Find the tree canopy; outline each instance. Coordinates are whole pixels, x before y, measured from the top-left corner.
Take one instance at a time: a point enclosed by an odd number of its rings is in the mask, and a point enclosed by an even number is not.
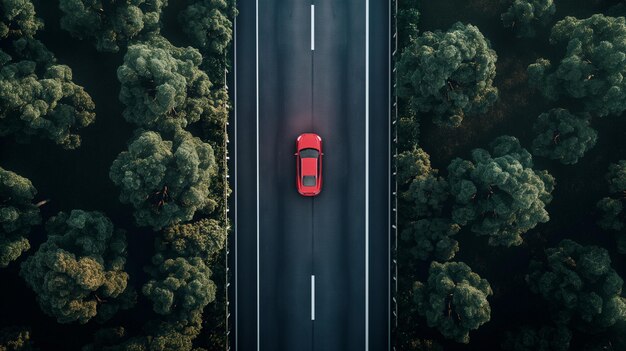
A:
[[[460,232],[460,226],[452,221],[442,218],[436,218],[432,219],[421,219],[417,221],[409,223],[401,233],[402,240],[412,241],[416,244],[409,251],[414,257],[422,260],[426,260],[430,258],[440,261],[446,261],[452,259],[459,250],[458,242],[451,237]]]
[[[180,14],[179,19],[183,30],[190,38],[194,46],[198,48],[204,53],[218,55],[224,55],[227,48],[232,40],[233,32],[233,26],[230,19],[236,15],[236,10],[231,0],[198,0],[193,2]]]
[[[10,171],[5,170],[0,167],[0,267],[7,267],[10,262],[15,260],[24,252],[30,248],[30,244],[26,236],[30,231],[32,226],[38,225],[41,221],[39,208],[33,202],[35,196],[37,192],[30,180]]]
[[[21,327],[8,327],[0,330],[0,351],[34,351],[39,349],[34,347],[31,338],[31,333],[29,329]]]
[[[611,326],[620,321],[626,320],[626,300],[621,296],[623,281],[611,266],[611,261],[607,250],[596,246],[583,246],[571,240],[565,239],[556,247],[545,250],[545,259],[531,261],[527,280],[532,291],[541,295],[553,309],[555,322],[566,324],[570,323],[585,331],[599,331]]]
[[[546,25],[550,20],[556,11],[556,8],[553,0],[508,0],[509,6],[506,12],[502,13],[501,17],[504,27],[511,28],[515,31],[517,37],[535,37],[535,25]]]
[[[557,160],[564,164],[574,164],[590,149],[596,144],[597,138],[597,133],[594,129],[590,127],[588,115],[576,116],[564,109],[552,109],[546,113],[542,113],[538,118],[533,127],[536,136],[532,145],[534,154],[552,159]]]
[[[435,124],[459,127],[464,117],[484,113],[497,100],[498,90],[493,86],[496,70],[497,55],[478,28],[470,24],[456,23],[446,32],[425,32],[420,35],[410,39],[410,43],[403,51],[397,64],[398,75],[398,84],[397,93],[399,97],[411,99],[413,108],[418,112],[432,112]]]
[[[123,231],[114,229],[110,220],[100,212],[87,212],[80,210],[74,210],[69,214],[61,212],[46,223],[48,238],[35,253],[22,264],[21,275],[36,294],[40,306],[45,313],[56,318],[59,323],[68,323],[76,321],[83,324],[95,317],[102,321],[110,318],[120,309],[129,308],[134,302],[134,292],[127,285],[129,277],[124,268],[126,257],[126,239]]]
[[[200,257],[208,263],[212,262],[216,254],[224,247],[228,233],[227,229],[221,226],[217,220],[211,219],[202,219],[195,222],[175,225],[167,228],[156,238],[155,245],[156,250],[159,255],[169,258],[182,257]]]
[[[495,139],[490,145],[492,152],[482,149],[473,149],[472,160],[454,159],[448,167],[450,190],[455,203],[452,213],[453,220],[461,225],[471,223],[471,230],[480,235],[488,236],[490,245],[515,246],[520,245],[524,239],[520,236],[540,223],[546,222],[550,219],[545,207],[552,199],[551,193],[554,187],[554,178],[546,171],[537,171],[532,168],[532,157],[528,151],[521,146],[516,138],[509,136],[503,136]]]
[[[168,0],[126,0],[122,1],[114,0],[60,0],[59,6],[63,14],[61,21],[61,27],[71,33],[71,35],[79,39],[88,39],[94,41],[98,51],[116,52],[120,49],[120,45],[126,45],[127,42],[141,38],[143,34],[158,32],[160,28],[159,22],[162,10],[167,4]]]
[[[210,280],[212,273],[207,264],[199,257],[182,257],[163,259],[157,255],[152,258],[155,269],[151,270],[152,279],[143,286],[143,292],[153,303],[153,310],[162,315],[167,315],[178,321],[183,321],[187,323],[201,323],[201,315],[204,308],[211,302],[215,300],[216,286],[214,282]]]
[[[414,286],[414,298],[419,314],[425,317],[430,327],[435,327],[447,338],[464,343],[469,343],[469,331],[477,329],[483,324],[490,320],[491,309],[487,297],[492,295],[492,290],[487,280],[483,279],[477,274],[471,271],[470,267],[461,262],[448,262],[444,263],[432,262],[429,271],[429,276],[426,283],[416,282]]]
[[[420,17],[420,13],[418,9],[418,1],[414,0],[408,0],[402,3],[404,4],[397,9],[397,31],[399,36],[398,41],[398,47],[403,48],[409,45],[409,43],[417,37],[419,33],[418,26]]]
[[[398,185],[408,188],[400,194],[400,199],[409,205],[403,215],[409,219],[401,233],[401,239],[413,245],[409,251],[416,258],[423,260],[431,258],[442,261],[452,259],[459,249],[457,241],[451,238],[460,231],[460,226],[452,221],[449,217],[443,214],[443,208],[449,198],[449,188],[446,180],[438,175],[438,170],[432,168],[429,155],[420,148],[400,153],[397,160],[397,175]]]
[[[552,100],[562,97],[569,97],[580,100],[588,112],[598,116],[619,115],[626,109],[626,81],[622,78],[626,73],[626,19],[622,17],[611,17],[597,14],[585,19],[579,19],[572,17],[567,17],[559,22],[553,27],[549,43],[567,48],[562,60],[555,64],[548,60],[543,58],[528,67],[529,82],[538,88],[544,96]]]
[[[35,16],[36,14],[34,6],[31,0],[0,0],[0,40],[13,39],[13,40],[25,37],[30,38],[34,37],[37,31],[43,28],[43,21]]]
[[[95,117],[93,101],[83,88],[73,82],[71,69],[67,66],[58,64],[53,54],[40,42],[33,38],[37,30],[43,27],[43,22],[35,16],[34,8],[31,2],[26,0],[1,0],[0,5],[0,107],[0,136],[13,135],[18,141],[27,142],[33,136],[44,137],[68,149],[73,149],[79,146],[81,141],[77,131],[93,123]]]
[[[221,111],[224,108],[222,98],[218,93],[212,93],[210,89],[212,85],[206,73],[202,71],[199,67],[202,62],[202,56],[196,49],[189,47],[183,48],[175,47],[164,38],[159,36],[154,36],[148,41],[130,45],[124,59],[124,64],[118,68],[117,76],[122,86],[119,97],[121,102],[125,105],[124,116],[127,120],[141,127],[163,131],[171,131],[185,127],[201,119],[219,119],[223,118]]]
[[[609,187],[609,196],[602,198],[596,205],[600,212],[601,216],[598,221],[598,225],[605,230],[615,231],[617,239],[617,249],[619,253],[626,254],[626,214],[624,211],[624,202],[626,199],[626,160],[620,160],[618,163],[610,165],[606,177]]]
[[[572,335],[571,331],[566,327],[562,325],[553,326],[545,325],[538,329],[528,326],[524,326],[513,332],[507,332],[502,348],[511,351],[568,351]]]
[[[146,131],[139,134],[130,144],[127,151],[120,153],[112,165],[110,171],[110,179],[121,188],[120,200],[124,203],[130,203],[135,209],[134,215],[138,225],[151,227],[158,229],[192,219],[197,211],[211,212],[217,207],[216,199],[209,197],[211,182],[218,171],[212,147],[186,132],[176,133],[172,141],[163,139],[158,132]]]

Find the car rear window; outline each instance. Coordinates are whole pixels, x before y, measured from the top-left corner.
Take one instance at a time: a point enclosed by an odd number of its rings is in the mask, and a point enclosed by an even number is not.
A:
[[[311,148],[307,148],[300,151],[300,154],[301,158],[318,158],[319,154],[320,153],[316,150]]]
[[[316,184],[316,177],[314,176],[303,176],[303,177],[302,181],[304,186],[315,186]]]

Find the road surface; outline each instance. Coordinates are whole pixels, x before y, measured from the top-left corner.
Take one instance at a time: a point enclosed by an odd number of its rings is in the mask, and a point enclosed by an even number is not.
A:
[[[235,194],[235,301],[234,346],[236,350],[298,351],[385,350],[389,348],[389,68],[389,3],[375,0],[306,0],[238,0],[235,40],[235,138],[234,190]],[[323,191],[316,198],[298,196],[295,186],[295,140],[302,132],[316,132],[323,138],[324,156]]]

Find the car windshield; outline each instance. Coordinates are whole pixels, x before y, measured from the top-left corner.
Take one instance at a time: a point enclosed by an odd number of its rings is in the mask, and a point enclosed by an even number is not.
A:
[[[307,148],[300,151],[300,154],[301,158],[318,158],[319,154],[320,153],[316,150],[311,148]]]
[[[315,186],[316,184],[316,177],[314,176],[303,176],[303,177],[302,181],[304,186]]]

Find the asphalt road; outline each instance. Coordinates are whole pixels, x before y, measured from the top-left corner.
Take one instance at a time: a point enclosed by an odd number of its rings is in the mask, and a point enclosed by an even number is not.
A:
[[[235,311],[234,345],[236,350],[300,351],[369,350],[387,350],[389,344],[389,2],[369,0],[369,23],[366,23],[366,1],[298,0],[240,0],[235,37],[235,209]],[[295,186],[295,139],[302,132],[316,132],[322,137],[324,150],[324,181],[322,193],[314,198],[305,198],[297,194]],[[312,3],[315,7],[314,38],[311,34]]]

